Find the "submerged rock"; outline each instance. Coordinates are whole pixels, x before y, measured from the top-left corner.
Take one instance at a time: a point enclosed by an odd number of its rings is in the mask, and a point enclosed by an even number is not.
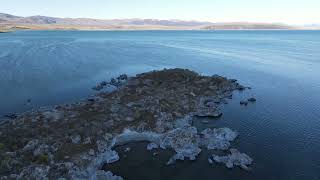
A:
[[[124,152],[130,152],[132,150],[130,149],[132,148],[128,147],[126,148],[125,148]]]
[[[252,97],[247,100],[250,102],[256,102],[256,98],[255,98]]]
[[[151,150],[159,148],[158,144],[154,143],[149,143],[147,146],[147,150],[151,151]]]
[[[123,178],[119,176],[113,175],[113,173],[109,171],[105,172],[107,171],[100,170],[98,172],[97,170],[95,177],[92,177],[91,180],[123,180]]]
[[[242,100],[241,102],[240,100],[240,105],[248,106],[246,105],[248,105],[248,101],[246,100]]]
[[[243,153],[241,153],[236,149],[230,149],[230,154],[226,156],[222,156],[212,155],[212,158],[215,162],[222,163],[224,163],[227,168],[233,168],[234,166],[238,166],[242,168],[242,169],[249,170],[248,165],[251,165],[253,161],[249,156]],[[212,162],[212,160],[211,161],[208,162]]]
[[[172,156],[166,164],[167,165],[171,165],[175,164],[177,160],[183,160],[181,161],[185,160],[185,156],[182,154],[176,154]],[[193,158],[192,160],[194,160]]]

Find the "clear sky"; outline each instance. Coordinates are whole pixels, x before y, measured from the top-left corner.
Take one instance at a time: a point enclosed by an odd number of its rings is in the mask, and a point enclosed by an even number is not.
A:
[[[254,22],[279,22],[291,24],[303,24],[320,23],[320,0],[218,0],[129,0],[0,0],[0,12],[23,16],[40,15],[59,17],[83,17],[104,19],[127,18],[141,18],[164,19],[202,20],[216,22],[237,22],[241,21]]]

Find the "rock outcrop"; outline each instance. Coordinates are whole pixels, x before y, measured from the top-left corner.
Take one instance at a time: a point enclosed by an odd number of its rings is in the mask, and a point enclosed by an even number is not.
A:
[[[110,85],[115,90],[107,92],[103,91],[85,101],[57,106],[50,110],[37,110],[24,113],[0,125],[0,154],[1,164],[0,169],[1,179],[57,179],[61,178],[70,179],[122,179],[110,172],[104,172],[100,170],[103,164],[116,162],[121,157],[112,149],[116,146],[135,141],[149,141],[148,149],[159,148],[172,148],[176,153],[167,163],[171,164],[178,160],[190,159],[194,160],[200,152],[202,148],[222,150],[229,149],[230,143],[236,138],[237,133],[227,128],[213,129],[207,129],[201,132],[192,126],[193,117],[198,116],[217,117],[221,115],[219,105],[227,99],[232,98],[232,91],[246,89],[235,81],[219,76],[202,76],[192,71],[183,69],[167,69],[169,70],[156,71],[140,74],[134,77],[121,76],[108,82],[99,83],[97,90]],[[239,164],[236,157],[240,155],[233,151],[231,158],[213,158],[224,163],[228,159],[235,165]],[[249,163],[242,163],[241,168]]]
[[[227,168],[233,168],[234,166],[238,166],[246,170],[249,170],[248,165],[251,165],[253,161],[249,156],[243,153],[241,153],[236,149],[232,149],[234,148],[230,149],[230,154],[225,156],[221,156],[213,155],[209,159],[209,163],[211,163],[212,165],[213,161],[212,160],[216,161],[218,163],[224,163]]]

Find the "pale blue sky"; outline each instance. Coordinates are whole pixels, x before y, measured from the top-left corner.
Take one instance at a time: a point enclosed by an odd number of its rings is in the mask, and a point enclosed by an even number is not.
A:
[[[143,18],[166,19],[201,20],[216,22],[233,22],[237,21],[260,22],[280,22],[292,24],[301,24],[320,23],[320,0],[218,0],[130,0],[0,0],[0,12],[24,16],[37,15],[42,15],[60,17],[82,17],[106,19],[123,18]]]

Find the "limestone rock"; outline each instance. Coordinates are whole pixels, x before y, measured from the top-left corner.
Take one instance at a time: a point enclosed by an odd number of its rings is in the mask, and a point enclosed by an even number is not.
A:
[[[107,171],[100,170],[98,172],[97,170],[95,177],[91,178],[91,180],[123,180],[123,178],[119,176],[113,175],[113,173],[109,171],[105,172]]]
[[[149,143],[147,146],[147,150],[151,151],[151,150],[159,148],[158,144],[154,143]]]
[[[201,133],[201,144],[210,150],[212,149],[221,150],[225,150],[229,148],[230,144],[230,142],[234,140],[237,136],[237,133],[228,128],[224,128],[210,129],[209,128],[204,130]]]
[[[230,149],[230,154],[226,156],[222,156],[212,155],[212,159],[215,161],[219,163],[224,163],[227,168],[233,168],[234,166],[238,166],[242,168],[242,169],[249,170],[248,165],[251,165],[253,161],[254,160],[247,155],[243,153],[241,153],[236,149]]]

